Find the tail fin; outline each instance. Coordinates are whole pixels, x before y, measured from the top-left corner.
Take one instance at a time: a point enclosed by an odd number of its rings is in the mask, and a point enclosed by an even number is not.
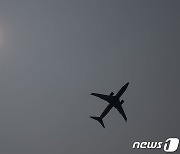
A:
[[[101,117],[96,117],[92,116],[89,118],[91,118],[98,121],[105,129],[105,126]]]

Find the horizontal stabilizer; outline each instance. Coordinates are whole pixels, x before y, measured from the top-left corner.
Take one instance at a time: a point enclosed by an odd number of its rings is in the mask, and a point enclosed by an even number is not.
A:
[[[101,125],[105,128],[103,121],[101,117],[96,117],[92,116],[89,118],[91,118],[98,121]]]

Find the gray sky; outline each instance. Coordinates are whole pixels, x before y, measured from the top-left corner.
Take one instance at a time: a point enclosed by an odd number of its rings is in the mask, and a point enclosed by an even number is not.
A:
[[[141,0],[133,1],[79,0],[74,1],[50,0],[0,0],[0,154],[69,154],[73,153],[82,154],[137,153],[165,153],[161,150],[135,150],[131,148],[134,141],[164,141],[170,137],[180,137],[179,111],[180,105],[180,72],[179,68],[180,64],[180,2],[176,0],[172,1],[166,0],[155,0],[147,1]],[[108,103],[89,95],[92,91],[107,94],[112,91],[116,93],[127,81],[131,83],[122,97],[125,101],[123,107],[128,118],[127,124],[120,114],[114,108],[104,120],[106,129],[102,128],[100,124],[89,118],[90,115],[99,116]]]

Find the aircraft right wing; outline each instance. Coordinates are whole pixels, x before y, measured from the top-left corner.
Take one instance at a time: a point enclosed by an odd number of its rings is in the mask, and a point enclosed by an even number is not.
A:
[[[129,84],[129,82],[125,84],[119,91],[116,96],[119,98],[121,97],[124,92],[125,92]]]
[[[95,93],[91,93],[91,95],[98,97],[103,100],[107,101],[108,102],[111,96],[102,94]]]
[[[122,107],[123,106],[117,108],[117,109],[121,115],[122,115],[126,122],[127,120],[127,118],[125,113]]]

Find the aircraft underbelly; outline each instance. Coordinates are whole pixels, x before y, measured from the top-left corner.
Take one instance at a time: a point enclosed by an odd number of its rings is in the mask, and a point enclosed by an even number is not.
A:
[[[109,104],[105,109],[101,115],[100,117],[103,118],[108,114],[111,109],[112,109],[113,105]]]

